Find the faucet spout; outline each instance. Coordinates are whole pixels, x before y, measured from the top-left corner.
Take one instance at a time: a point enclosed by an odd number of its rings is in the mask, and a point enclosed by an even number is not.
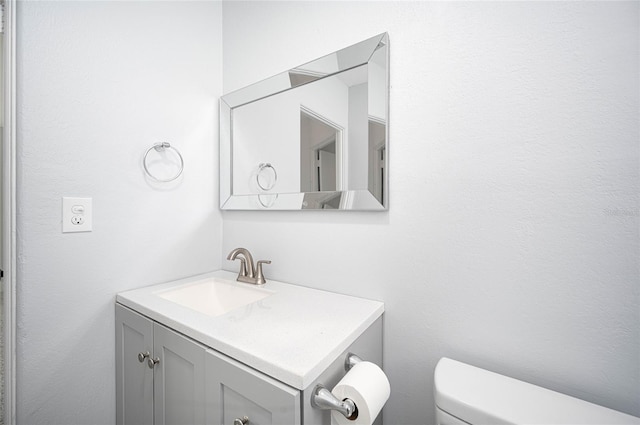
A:
[[[243,248],[237,248],[232,250],[227,257],[227,261],[228,260],[234,261],[240,255],[241,266],[238,278],[239,281],[241,277],[255,278],[254,266],[253,257],[247,249]]]

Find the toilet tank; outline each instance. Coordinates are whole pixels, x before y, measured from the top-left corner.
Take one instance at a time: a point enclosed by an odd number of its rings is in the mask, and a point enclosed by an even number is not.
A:
[[[625,414],[550,390],[443,357],[436,366],[434,380],[434,391],[438,425],[486,424],[497,425],[518,425],[529,424],[568,425],[585,424],[612,425],[617,424],[640,425],[640,418]]]

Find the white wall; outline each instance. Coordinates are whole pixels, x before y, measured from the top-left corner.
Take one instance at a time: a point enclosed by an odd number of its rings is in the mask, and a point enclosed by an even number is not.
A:
[[[398,425],[432,423],[432,375],[436,360],[445,355],[640,416],[639,147],[639,2],[225,2],[223,6],[224,92],[228,92],[387,30],[391,45],[390,161],[390,209],[388,213],[260,212],[224,212],[223,255],[239,245],[249,248],[257,258],[274,260],[265,270],[267,277],[385,301],[385,366],[392,383],[392,395],[385,411],[386,423]],[[223,261],[223,267],[235,270],[237,265]]]
[[[217,2],[40,2],[18,2],[18,112],[18,240],[17,335],[18,424],[111,424],[115,423],[114,296],[117,292],[220,268],[221,218],[218,210],[217,105],[221,90],[221,5]],[[161,185],[146,181],[140,160],[148,147],[161,140],[173,143],[184,154],[185,172],[176,183]],[[63,196],[93,197],[93,233],[61,234],[61,200]]]
[[[19,2],[18,13],[18,419],[21,424],[110,424],[114,419],[113,301],[115,292],[218,268],[237,269],[222,258],[235,246],[248,246],[256,257],[275,261],[265,269],[268,277],[385,301],[385,361],[394,391],[384,414],[389,424],[431,423],[432,373],[436,360],[444,354],[640,416],[639,205],[639,3],[571,2],[436,2],[226,2],[223,35],[220,2]],[[217,100],[222,91],[221,38],[224,34],[224,93],[236,89],[384,31],[391,36],[390,207],[389,213],[224,212],[224,240],[220,249],[222,219],[217,208]],[[176,184],[156,185],[145,180],[140,161],[146,148],[163,139],[173,142],[185,156],[185,175]],[[61,234],[61,196],[94,197],[94,232],[84,234]]]

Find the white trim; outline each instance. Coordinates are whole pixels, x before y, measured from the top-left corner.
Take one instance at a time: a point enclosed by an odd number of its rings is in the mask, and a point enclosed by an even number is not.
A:
[[[15,364],[16,354],[16,334],[15,330],[16,316],[16,189],[16,71],[16,0],[5,0],[4,21],[4,79],[2,83],[4,87],[4,118],[2,184],[3,208],[2,221],[3,233],[2,248],[4,276],[3,280],[4,290],[4,303],[3,307],[4,321],[4,327],[3,334],[5,346],[4,351],[4,367],[5,396],[4,425],[16,424],[16,369]]]

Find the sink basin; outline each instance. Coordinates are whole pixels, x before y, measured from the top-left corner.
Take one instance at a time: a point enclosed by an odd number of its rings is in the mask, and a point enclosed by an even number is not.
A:
[[[248,284],[231,282],[215,278],[210,278],[198,281],[182,285],[178,287],[159,291],[155,293],[159,297],[207,315],[212,316],[218,316],[240,307],[250,304],[265,298],[273,294],[273,292],[260,288],[248,286]]]

